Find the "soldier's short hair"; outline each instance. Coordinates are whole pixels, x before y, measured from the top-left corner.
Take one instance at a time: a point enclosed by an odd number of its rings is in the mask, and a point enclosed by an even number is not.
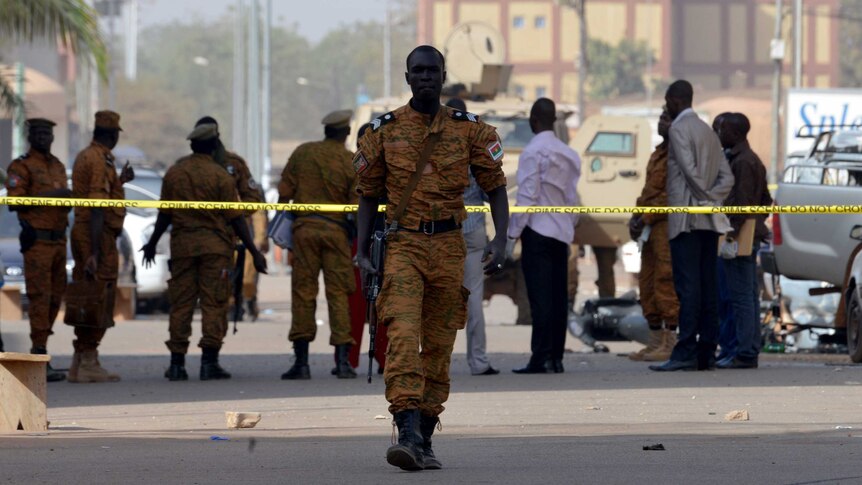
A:
[[[406,59],[406,67],[409,72],[410,61],[413,55],[418,52],[431,52],[437,55],[440,61],[442,69],[445,71],[445,58],[443,54],[436,48],[430,45],[420,45],[413,49],[408,55]]]

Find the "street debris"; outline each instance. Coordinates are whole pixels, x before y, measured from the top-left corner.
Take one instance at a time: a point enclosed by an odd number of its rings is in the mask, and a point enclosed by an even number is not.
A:
[[[736,410],[728,413],[724,416],[725,421],[750,421],[750,416],[748,410]]]
[[[385,420],[389,419],[389,417],[382,415],[378,415],[373,418],[376,420]]]
[[[231,439],[228,437],[214,435],[210,437],[210,441],[228,441]]]
[[[844,426],[840,425],[835,427],[836,430],[849,430],[854,428],[851,426]]]
[[[254,428],[261,419],[261,413],[251,412],[226,412],[227,427],[231,429],[246,428]]]
[[[597,410],[601,410],[601,408],[597,406],[588,406],[583,409],[590,411],[590,410],[594,411]]]
[[[659,444],[648,445],[644,445],[643,447],[643,451],[666,451],[665,446],[664,448],[663,444],[659,443]]]

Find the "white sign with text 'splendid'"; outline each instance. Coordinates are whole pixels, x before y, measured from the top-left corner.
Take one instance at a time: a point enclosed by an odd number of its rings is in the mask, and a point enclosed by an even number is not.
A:
[[[787,94],[785,118],[785,140],[786,154],[809,150],[813,141],[812,137],[825,130],[838,129],[842,126],[846,128],[862,128],[862,89],[790,89]],[[797,137],[800,132],[803,137]]]

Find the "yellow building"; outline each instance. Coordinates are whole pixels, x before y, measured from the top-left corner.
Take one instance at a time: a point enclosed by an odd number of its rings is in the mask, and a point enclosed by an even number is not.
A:
[[[699,89],[727,89],[770,86],[774,66],[770,60],[770,44],[774,31],[775,11],[774,0],[586,0],[588,37],[615,45],[624,39],[646,42],[655,52],[655,62],[644,78],[669,80],[680,78],[689,79]],[[579,22],[573,10],[559,6],[552,0],[418,0],[418,42],[443,48],[452,27],[465,22],[483,22],[500,31],[506,43],[506,62],[515,65],[509,88],[511,93],[529,99],[545,96],[564,102],[575,102],[578,90],[577,57],[579,50]],[[805,0],[802,31],[804,86],[829,87],[838,86],[838,17],[839,0]],[[784,73],[789,80],[792,63],[792,18],[789,7],[785,10],[784,39],[788,41]]]

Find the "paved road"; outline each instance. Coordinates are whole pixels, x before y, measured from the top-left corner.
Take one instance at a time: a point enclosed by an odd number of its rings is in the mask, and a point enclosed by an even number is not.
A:
[[[526,362],[530,329],[506,324],[513,307],[496,296],[489,310],[489,347],[494,365],[505,371],[497,376],[470,377],[464,358],[465,343],[460,335],[453,361],[452,393],[435,446],[446,469],[409,475],[388,466],[383,458],[391,433],[381,379],[342,381],[329,375],[332,359],[325,325],[311,347],[312,381],[288,383],[277,378],[290,364],[286,339],[289,322],[286,304],[274,305],[286,288],[282,277],[269,287],[265,306],[273,309],[260,322],[243,324],[238,334],[228,336],[222,363],[235,375],[230,382],[200,382],[195,378],[200,352],[195,348],[188,362],[193,379],[185,383],[169,383],[161,376],[168,359],[163,345],[167,326],[163,315],[119,324],[104,341],[103,363],[123,376],[122,383],[98,385],[50,384],[49,389],[49,433],[42,435],[27,433],[0,436],[0,483],[265,483],[382,482],[464,483],[862,483],[862,367],[850,365],[846,356],[765,356],[759,370],[658,374],[615,354],[637,348],[631,343],[610,343],[611,354],[580,353],[580,345],[570,342],[563,375],[515,376],[509,370]],[[69,366],[71,330],[59,324],[50,343],[57,367]],[[226,430],[225,411],[263,412],[262,422],[252,430]],[[26,322],[3,322],[4,337],[14,346],[26,343]],[[738,408],[750,411],[749,422],[726,422],[723,415]],[[642,446],[662,443],[667,451],[644,451]],[[212,436],[229,437],[229,441],[211,441]]]

